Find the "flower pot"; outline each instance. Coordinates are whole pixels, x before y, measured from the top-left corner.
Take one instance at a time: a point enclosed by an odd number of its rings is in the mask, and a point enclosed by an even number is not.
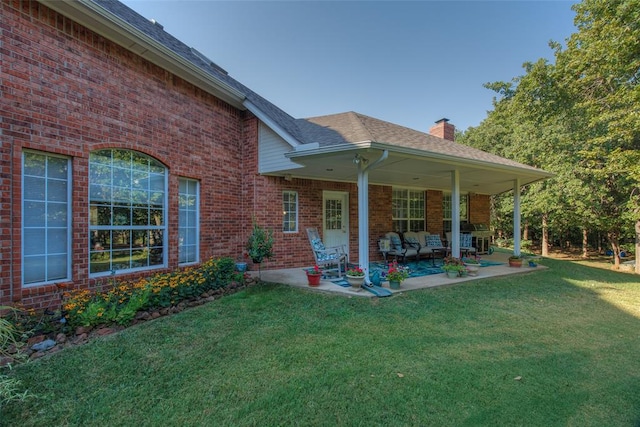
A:
[[[466,269],[468,273],[469,276],[477,276],[479,271],[479,265],[475,264],[468,264],[466,267]]]
[[[308,282],[309,286],[318,286],[320,283],[320,279],[321,281],[322,274],[313,274],[307,273]]]
[[[533,261],[529,261],[528,263],[529,267],[537,267],[537,263]]]
[[[509,266],[512,267],[521,267],[522,265],[522,260],[520,259],[509,259]]]
[[[389,285],[390,289],[396,289],[394,290],[400,289],[401,283],[400,281],[389,281]]]
[[[448,278],[455,278],[459,277],[458,272],[457,270],[449,270],[444,273],[446,274]]]
[[[238,272],[243,272],[247,271],[247,263],[243,262],[239,262],[235,264],[235,267]]]
[[[355,289],[359,290],[364,282],[364,276],[354,276],[346,275],[347,279],[347,280],[353,289]]]

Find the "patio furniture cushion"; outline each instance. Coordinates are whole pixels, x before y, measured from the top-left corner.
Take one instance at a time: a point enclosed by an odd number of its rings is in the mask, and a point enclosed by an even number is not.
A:
[[[391,241],[391,244],[394,249],[398,251],[402,251],[403,250],[402,243],[400,238],[397,234],[393,233],[389,233],[389,237]]]
[[[431,234],[426,236],[426,240],[427,246],[434,247],[443,247],[443,245],[439,235]]]

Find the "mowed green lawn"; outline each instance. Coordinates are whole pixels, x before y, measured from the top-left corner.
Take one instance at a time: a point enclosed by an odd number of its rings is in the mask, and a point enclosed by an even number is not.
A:
[[[261,285],[170,317],[162,318],[16,368],[10,373],[36,396],[25,402],[14,402],[1,409],[0,424],[26,426],[209,426],[461,426],[495,425],[508,426],[637,426],[640,422],[640,282],[637,277],[562,261],[544,260],[548,270],[405,293],[385,299],[351,298],[290,288],[282,285]]]

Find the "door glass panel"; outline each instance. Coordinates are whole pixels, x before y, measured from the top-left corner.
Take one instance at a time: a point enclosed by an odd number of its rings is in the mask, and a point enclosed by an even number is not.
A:
[[[338,230],[342,229],[342,201],[334,199],[327,199],[325,202],[325,230]]]

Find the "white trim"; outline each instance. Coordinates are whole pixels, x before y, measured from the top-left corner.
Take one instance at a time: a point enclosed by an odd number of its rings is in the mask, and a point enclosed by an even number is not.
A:
[[[288,132],[283,128],[279,125],[253,103],[247,99],[243,100],[243,105],[261,121],[275,132],[282,138],[290,145],[296,149],[301,143]]]

